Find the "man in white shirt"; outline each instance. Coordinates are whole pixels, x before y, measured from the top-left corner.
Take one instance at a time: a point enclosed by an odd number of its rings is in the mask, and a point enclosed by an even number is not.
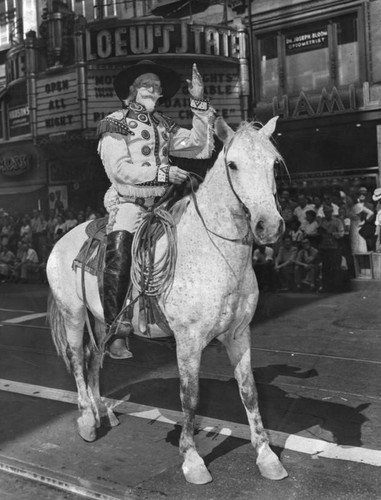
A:
[[[324,217],[324,206],[328,205],[329,207],[330,205],[333,211],[332,215],[335,217],[339,215],[339,206],[332,202],[331,196],[328,194],[324,194],[323,198],[323,202],[322,206],[320,206],[317,212],[317,219],[320,220]]]
[[[298,204],[295,208],[293,212],[295,216],[296,216],[300,223],[300,229],[304,231],[305,226],[307,222],[306,217],[306,212],[309,210],[315,210],[315,208],[314,204],[309,204],[308,205],[306,196],[303,194],[299,194],[298,197]]]

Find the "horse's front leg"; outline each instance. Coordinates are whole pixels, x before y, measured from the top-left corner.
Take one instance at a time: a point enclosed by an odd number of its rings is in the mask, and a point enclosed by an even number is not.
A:
[[[207,469],[203,460],[197,452],[194,440],[194,433],[195,415],[198,402],[199,388],[199,376],[201,353],[201,348],[194,345],[189,347],[189,336],[185,341],[185,347],[177,338],[177,356],[180,379],[180,395],[184,419],[179,446],[184,459],[182,469],[186,480],[191,483],[196,484],[205,484],[213,480]]]
[[[227,350],[228,355],[234,368],[234,374],[239,386],[240,396],[245,408],[247,415],[251,433],[251,441],[253,446],[257,453],[257,464],[262,476],[274,480],[279,480],[288,476],[288,474],[282,465],[275,453],[270,449],[268,437],[264,429],[258,406],[258,398],[251,367],[251,354],[250,331],[249,326],[245,330],[239,333],[235,332],[234,339],[232,334],[226,337],[221,339]]]

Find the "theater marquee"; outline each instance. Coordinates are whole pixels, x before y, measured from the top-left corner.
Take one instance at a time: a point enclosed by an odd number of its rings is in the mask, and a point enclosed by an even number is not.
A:
[[[86,46],[87,60],[89,61],[138,55],[159,54],[196,55],[203,55],[238,59],[246,57],[245,52],[245,35],[243,31],[227,28],[176,22],[158,22],[153,23],[118,25],[114,27],[100,29],[96,30],[91,28],[86,32]]]

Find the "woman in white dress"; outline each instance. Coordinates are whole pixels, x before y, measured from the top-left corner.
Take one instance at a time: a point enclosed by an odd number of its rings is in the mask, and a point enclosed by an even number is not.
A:
[[[370,209],[367,205],[365,201],[365,194],[360,192],[357,200],[354,204],[351,210],[350,214],[351,222],[350,233],[350,237],[352,253],[357,254],[366,253],[368,250],[366,241],[359,233],[360,228],[365,222],[370,220],[374,215],[374,211]]]

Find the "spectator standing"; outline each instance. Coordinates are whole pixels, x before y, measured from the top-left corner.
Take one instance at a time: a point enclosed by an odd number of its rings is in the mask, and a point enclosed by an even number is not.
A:
[[[20,275],[20,283],[27,283],[28,279],[28,272],[37,272],[39,269],[39,261],[37,253],[29,242],[27,242],[22,244],[23,255],[20,262],[17,267],[19,271]]]
[[[67,213],[67,218],[65,222],[65,233],[66,233],[76,226],[78,225],[78,221],[74,216],[73,212],[69,210]]]
[[[32,216],[30,220],[30,225],[32,233],[32,244],[34,248],[38,249],[38,232],[39,234],[41,224],[39,215],[40,215],[39,211],[33,208],[32,212]]]
[[[262,245],[253,251],[253,265],[255,273],[257,278],[259,290],[268,291],[273,288],[274,256],[274,250],[268,246]]]
[[[332,207],[333,211],[333,216],[338,216],[339,210],[339,209],[338,205],[332,202],[332,198],[330,194],[326,192],[323,196],[323,204],[319,208],[317,211],[317,218],[318,220],[324,217],[324,206],[328,205]]]
[[[344,229],[342,221],[338,218],[333,216],[333,208],[329,205],[325,205],[323,211],[324,216],[321,220],[319,226],[319,232],[321,237],[319,250],[322,266],[322,286],[319,291],[326,292],[339,291],[341,288],[341,254],[339,241],[344,235]]]
[[[313,203],[314,207],[313,210],[317,213],[320,208],[321,206],[322,208],[322,200],[320,196],[316,195],[313,198]]]
[[[62,215],[58,214],[56,217],[57,219],[57,223],[54,230],[54,236],[53,241],[54,243],[58,241],[65,233],[66,229],[66,225],[65,223]]]
[[[296,208],[297,204],[295,201],[291,199],[290,192],[287,190],[283,190],[282,192],[281,190],[280,198],[282,198],[287,206],[290,207],[291,210],[293,210]]]
[[[11,277],[13,268],[15,261],[15,256],[13,252],[7,247],[9,246],[5,244],[0,246],[0,279],[3,283],[3,281],[9,281]]]
[[[352,208],[350,216],[351,220],[350,235],[352,254],[359,254],[368,252],[370,247],[372,246],[372,242],[367,240],[373,240],[374,244],[374,232],[370,231],[368,238],[364,238],[360,233],[361,228],[367,223],[368,228],[374,220],[374,213],[373,206],[366,201],[366,188],[360,188],[357,199]]]
[[[54,235],[55,229],[57,225],[57,219],[55,215],[55,211],[54,209],[50,209],[49,213],[49,217],[47,221],[47,240],[49,248],[51,249],[53,245],[54,241]]]
[[[0,230],[0,244],[3,245],[8,245],[9,239],[12,233],[12,227],[10,222],[10,218],[8,214],[7,214],[2,217],[2,224]]]
[[[304,231],[301,230],[299,220],[294,216],[289,225],[288,235],[289,235],[291,239],[294,246],[299,249],[301,245],[301,242],[304,236]]]
[[[276,257],[275,262],[274,271],[278,274],[280,285],[280,291],[288,291],[293,288],[294,282],[294,261],[296,257],[297,253],[297,249],[292,245],[292,240],[289,236],[285,236],[279,249]]]
[[[57,190],[55,193],[55,199],[54,206],[55,214],[56,216],[60,215],[63,216],[64,210],[65,209],[64,204],[61,198],[61,191]]]
[[[348,273],[351,278],[355,277],[354,265],[352,253],[351,248],[350,234],[351,228],[351,220],[348,214],[348,210],[344,204],[339,207],[339,213],[338,218],[342,221],[344,229],[344,234],[343,238],[339,241],[341,245],[341,253],[347,263]]]
[[[28,217],[23,215],[20,230],[20,239],[24,240],[25,239],[29,240],[27,241],[32,241],[32,232]]]
[[[313,204],[307,202],[307,198],[306,198],[305,194],[299,194],[298,197],[298,204],[294,210],[294,215],[296,216],[300,223],[300,229],[304,231],[304,228],[307,222],[306,217],[306,212],[309,210],[314,210],[315,208]]]
[[[279,198],[280,212],[280,213],[286,225],[287,228],[293,218],[294,217],[293,212],[294,209],[288,204],[286,200],[281,197]]]
[[[377,203],[376,207],[375,228],[375,237],[376,235],[375,250],[377,252],[381,252],[381,188],[376,188],[373,195],[372,199]]]
[[[307,220],[304,231],[304,235],[310,240],[312,247],[318,248],[319,236],[319,224],[316,218],[316,212],[313,210],[308,210],[306,213],[306,220]]]

